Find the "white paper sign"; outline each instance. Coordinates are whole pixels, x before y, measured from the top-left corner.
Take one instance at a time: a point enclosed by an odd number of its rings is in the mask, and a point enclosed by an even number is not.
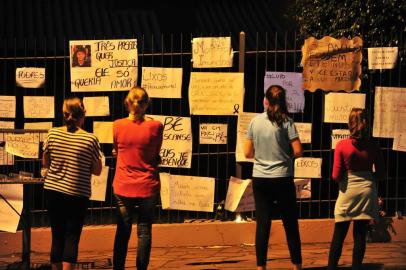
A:
[[[311,143],[312,128],[312,124],[310,123],[306,123],[294,122],[295,125],[299,135],[299,138],[302,144],[307,143]]]
[[[53,118],[55,117],[54,112],[54,97],[52,96],[25,96],[23,97],[24,109],[24,117],[27,118]]]
[[[0,118],[15,118],[16,112],[16,97],[14,96],[0,96]]]
[[[124,39],[120,40],[82,40],[70,41],[71,88],[71,92],[98,91],[121,91],[130,90],[137,82],[138,57],[137,48],[137,39]]]
[[[86,116],[108,116],[110,115],[109,104],[109,97],[107,96],[97,96],[95,97],[84,97],[83,100],[84,106],[86,110]]]
[[[7,202],[0,196],[0,230],[8,232],[15,233],[17,229],[23,208],[23,184],[0,184],[0,193],[7,201]]]
[[[296,113],[303,112],[305,103],[302,73],[288,72],[273,72],[267,71],[264,78],[264,94],[271,85],[279,85],[283,87],[286,91],[286,100],[288,112],[292,113]]]
[[[142,67],[142,81],[141,85],[148,93],[149,97],[164,98],[181,98],[182,80],[182,68],[172,68],[150,67]]]
[[[311,179],[302,179],[298,178],[300,179],[294,179],[294,181],[296,188],[296,197],[299,199],[306,199],[311,198]]]
[[[236,161],[239,162],[253,162],[253,159],[249,159],[245,158],[244,151],[244,146],[245,142],[247,139],[248,126],[251,121],[255,116],[259,115],[259,113],[243,112],[238,115],[237,130],[236,154]]]
[[[397,60],[398,54],[398,47],[378,47],[376,48],[368,48],[368,68],[371,69],[393,69],[395,66]]]
[[[48,130],[52,128],[53,123],[51,122],[34,122],[30,123],[24,123],[24,129],[31,130],[31,129],[35,129]],[[45,140],[47,133],[43,132],[37,134],[41,135],[40,136],[40,142],[42,142]]]
[[[5,151],[5,147],[0,147],[0,165],[13,165],[14,163],[14,156],[10,154]],[[0,121],[0,129],[14,129],[14,122],[10,121]],[[5,140],[5,133],[0,133],[0,142],[6,141]]]
[[[365,94],[357,93],[330,93],[325,95],[324,104],[324,122],[329,123],[348,123],[349,115],[353,107],[354,108],[365,108]]]
[[[225,209],[232,212],[236,212],[255,211],[255,203],[253,195],[252,185],[252,181],[249,179],[244,180],[231,176],[230,179],[226,197],[225,205]]]
[[[161,192],[160,190],[162,205],[162,209],[171,209],[197,211],[213,212],[214,202],[215,178],[180,175],[172,175],[165,173],[160,173],[161,185]]]
[[[24,134],[6,134],[6,151],[11,154],[21,157],[26,158],[39,158],[39,133],[26,133]]]
[[[228,67],[232,67],[233,61],[233,52],[231,46],[231,37],[207,37],[203,38],[194,38],[192,41],[192,54],[193,68],[207,68]]]
[[[16,71],[16,80],[17,86],[27,88],[40,88],[44,86],[45,82],[45,68],[25,67],[21,68],[17,68]]]
[[[163,141],[162,146],[160,151],[161,161],[160,167],[188,168],[191,168],[192,152],[192,140],[191,121],[190,117],[167,116],[155,115],[147,115],[155,120],[160,121],[164,126],[163,137]]]
[[[350,133],[348,129],[334,129],[333,131],[332,129],[331,140],[331,149],[335,149],[338,142],[342,140],[346,139],[350,137]]]
[[[229,73],[197,72],[192,72],[191,74],[189,88],[189,100],[190,114],[199,115],[235,115],[243,111],[244,87],[244,73]]]
[[[373,127],[373,137],[391,138],[395,137],[396,129],[401,129],[401,127],[394,127],[398,125],[401,126],[405,125],[406,115],[406,88],[388,87],[376,87],[375,90],[374,116]]]
[[[109,172],[109,167],[107,166],[103,166],[102,169],[100,176],[92,175],[91,178],[91,195],[89,199],[95,201],[105,201],[106,190]]]
[[[320,158],[302,157],[304,158],[299,158],[295,159],[294,176],[296,178],[321,178],[321,171],[322,159]]]
[[[227,124],[211,124],[201,123],[200,126],[199,139],[200,139],[199,143],[202,144],[227,144]]]
[[[93,124],[93,133],[98,139],[100,144],[101,143],[113,143],[113,122],[102,122],[94,121]]]

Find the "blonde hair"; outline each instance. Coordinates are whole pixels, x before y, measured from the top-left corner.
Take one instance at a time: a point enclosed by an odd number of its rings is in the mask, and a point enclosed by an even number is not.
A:
[[[84,107],[84,105],[81,99],[77,97],[71,97],[65,99],[63,105],[63,109],[62,107],[64,121],[67,127],[68,131],[72,132],[77,130],[81,119],[84,118],[86,111]]]
[[[144,88],[138,86],[134,86],[129,92],[124,101],[126,107],[129,113],[134,113],[135,115],[142,116],[145,114],[145,110],[148,106],[150,102],[150,100],[148,94]],[[140,111],[140,106],[144,106],[142,105],[147,105],[145,106]]]

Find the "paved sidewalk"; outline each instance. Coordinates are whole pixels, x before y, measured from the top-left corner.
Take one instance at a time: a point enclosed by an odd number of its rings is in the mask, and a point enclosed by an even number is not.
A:
[[[150,265],[149,269],[196,269],[205,270],[228,269],[255,269],[255,247],[252,245],[244,245],[240,246],[220,246],[198,247],[183,247],[153,248],[152,251]],[[387,269],[406,269],[406,243],[402,242],[394,242],[390,243],[367,243],[367,248],[364,263],[364,269],[370,270]],[[328,251],[329,247],[329,243],[318,243],[316,244],[302,244],[303,263],[304,269],[325,269],[327,262]],[[112,269],[111,264],[112,251],[108,250],[104,252],[82,252],[79,256],[79,264],[77,269]],[[268,269],[291,269],[288,251],[286,245],[280,244],[270,246],[268,258]],[[48,254],[32,252],[32,269],[49,269],[48,258]],[[344,245],[339,269],[351,269],[352,244],[348,243]],[[19,258],[20,254],[8,254],[10,255],[0,257],[0,269],[18,269],[17,264],[11,264]],[[128,253],[126,269],[135,269],[135,259],[136,249],[130,249]]]

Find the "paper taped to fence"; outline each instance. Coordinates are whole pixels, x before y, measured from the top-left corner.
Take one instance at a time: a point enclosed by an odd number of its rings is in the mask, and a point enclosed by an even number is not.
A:
[[[0,118],[15,118],[16,112],[16,97],[14,96],[0,96]]]
[[[14,163],[14,156],[10,154],[5,151],[5,147],[0,147],[0,166],[3,165],[13,165]],[[12,121],[0,121],[0,129],[14,129],[14,122]],[[0,133],[0,142],[6,141],[5,140],[5,133]]]
[[[311,123],[307,123],[295,122],[295,125],[299,135],[299,138],[302,144],[307,143],[311,143],[312,128],[312,124]]]
[[[350,137],[350,131],[347,129],[334,129],[332,130],[331,139],[331,149],[335,149],[338,142],[342,140],[346,139]]]
[[[198,211],[209,212],[213,212],[214,202],[215,178],[180,175],[173,175],[166,173],[160,173],[161,187],[160,195],[161,195],[162,208],[165,209]]]
[[[227,144],[227,129],[228,125],[226,124],[201,123],[199,126],[199,143],[202,144]]]
[[[392,69],[395,67],[398,55],[398,47],[378,47],[374,48],[368,48],[368,68],[371,69]]]
[[[354,108],[365,108],[365,99],[366,95],[361,93],[329,93],[324,96],[324,123],[348,123],[349,115],[353,107]]]
[[[17,156],[25,158],[39,158],[39,143],[40,141],[39,134],[37,133],[13,134],[9,133],[6,136],[6,151],[11,154]]]
[[[231,176],[229,182],[226,198],[225,205],[225,209],[229,211],[234,212],[255,211],[255,204],[253,194],[252,185],[252,181],[249,179],[244,180]]]
[[[104,122],[94,121],[93,124],[93,133],[98,139],[100,144],[101,143],[113,143],[113,122],[109,121]]]
[[[44,130],[48,130],[52,128],[53,123],[51,122],[29,122],[25,123],[24,124],[24,129],[28,130],[37,129]],[[47,133],[48,132],[38,132],[38,133],[40,137],[40,142],[41,142],[45,141]]]
[[[40,88],[44,86],[45,82],[45,68],[27,67],[23,67],[21,68],[17,68],[16,71],[16,82],[17,86],[27,88]]]
[[[97,96],[93,97],[84,97],[83,99],[83,103],[86,110],[86,117],[91,116],[108,116],[110,115],[109,104],[109,97],[107,96]]]
[[[137,84],[138,62],[137,39],[121,39],[119,40],[78,40],[70,41],[71,92],[106,91],[127,91]]]
[[[244,146],[245,142],[247,139],[248,126],[251,121],[255,116],[259,115],[259,113],[243,112],[238,115],[237,130],[236,154],[236,161],[239,162],[253,162],[253,159],[249,159],[245,158],[244,151]]]
[[[295,159],[294,166],[294,177],[297,178],[321,178],[321,173],[322,159],[320,158],[302,157],[304,158],[299,158]]]
[[[312,92],[318,89],[336,91],[344,90],[349,91],[359,90],[361,83],[360,77],[361,73],[362,50],[363,42],[359,36],[349,40],[345,38],[337,39],[327,36],[319,40],[313,37],[307,38],[302,48],[302,59],[304,88]]]
[[[231,37],[204,37],[202,38],[193,38],[192,43],[192,56],[193,68],[211,68],[232,67],[233,63],[233,53],[231,45]]]
[[[142,67],[142,80],[141,85],[148,93],[149,97],[164,98],[181,98],[182,82],[182,75],[183,73],[182,68],[174,68],[152,67]]]
[[[264,78],[264,94],[271,85],[279,85],[283,87],[286,91],[286,103],[288,110],[288,112],[292,113],[296,113],[303,112],[305,103],[302,73],[288,72],[275,72],[267,71]]]
[[[238,113],[243,111],[244,91],[244,73],[218,72],[219,73],[210,72],[192,72],[190,77],[189,92],[189,100],[190,114],[199,115],[237,115]]]
[[[107,166],[103,166],[102,169],[100,176],[92,175],[91,176],[91,195],[89,199],[95,201],[105,201],[106,192],[107,184],[109,173],[109,167]]]
[[[0,184],[0,193],[3,197],[0,197],[0,230],[3,231],[14,233],[18,230],[17,229],[23,208],[23,184]]]
[[[54,110],[54,100],[55,100],[54,96],[24,96],[23,99],[24,117],[27,118],[53,118],[55,117]]]

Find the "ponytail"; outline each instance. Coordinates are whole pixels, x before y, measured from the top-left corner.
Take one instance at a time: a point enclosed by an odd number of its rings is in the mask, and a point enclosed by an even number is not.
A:
[[[64,121],[67,127],[67,131],[70,132],[74,132],[79,128],[80,120],[84,118],[86,111],[84,107],[83,103],[81,99],[76,97],[70,97],[72,98],[67,98],[64,100],[63,107],[63,115]]]
[[[286,92],[284,88],[279,85],[271,85],[267,90],[265,96],[266,100],[268,101],[269,105],[267,109],[267,114],[269,119],[272,123],[277,125],[279,128],[287,118],[288,116],[288,112],[286,102]]]

